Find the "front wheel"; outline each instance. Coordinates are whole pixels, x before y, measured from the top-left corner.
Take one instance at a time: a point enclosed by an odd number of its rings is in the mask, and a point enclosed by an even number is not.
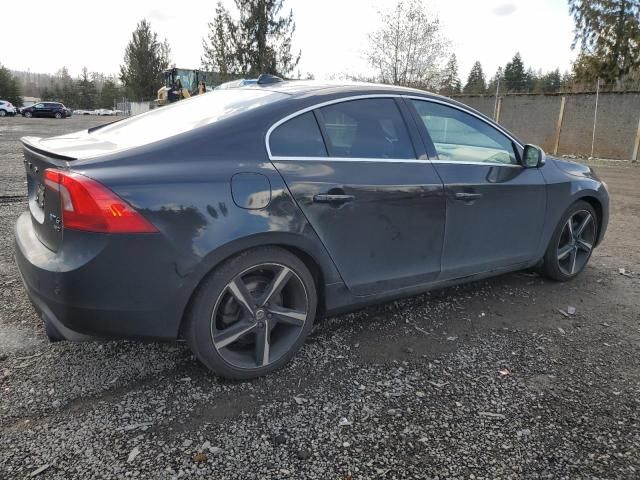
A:
[[[54,116],[55,116],[56,119],[60,119],[62,118],[62,114],[60,112],[56,112]]]
[[[32,118],[32,113],[30,112],[25,112],[24,115],[27,118]]]
[[[0,117],[3,117],[7,115],[7,112],[4,110],[0,110]]]
[[[233,379],[249,379],[269,373],[283,366],[292,358],[312,329],[317,305],[317,292],[313,277],[303,262],[289,251],[277,247],[262,247],[246,251],[224,262],[207,277],[198,289],[192,302],[186,320],[185,337],[196,357],[215,373],[221,376]]]
[[[578,201],[571,206],[563,216],[552,237],[549,245],[545,254],[542,271],[547,277],[557,281],[567,281],[573,279],[584,270],[591,256],[597,237],[597,214],[591,205],[584,201]]]

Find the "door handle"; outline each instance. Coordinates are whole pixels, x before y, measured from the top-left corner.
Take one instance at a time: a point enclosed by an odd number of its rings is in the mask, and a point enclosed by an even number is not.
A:
[[[317,203],[322,203],[341,204],[349,202],[354,200],[356,198],[352,195],[338,194],[317,194],[313,196],[313,201]]]
[[[482,197],[482,194],[480,193],[456,192],[458,193],[455,193],[455,198],[456,200],[467,201],[472,201],[478,199]]]

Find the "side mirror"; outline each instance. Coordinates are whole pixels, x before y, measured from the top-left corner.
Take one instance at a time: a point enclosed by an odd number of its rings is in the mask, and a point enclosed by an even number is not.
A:
[[[531,144],[527,144],[524,148],[523,155],[523,166],[527,168],[539,168],[545,164],[545,154],[543,150],[539,147]]]

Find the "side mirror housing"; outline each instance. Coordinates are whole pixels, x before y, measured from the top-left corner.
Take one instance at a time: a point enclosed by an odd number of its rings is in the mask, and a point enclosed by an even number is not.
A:
[[[546,160],[545,153],[539,146],[528,144],[524,147],[522,163],[525,168],[538,168],[544,165]]]

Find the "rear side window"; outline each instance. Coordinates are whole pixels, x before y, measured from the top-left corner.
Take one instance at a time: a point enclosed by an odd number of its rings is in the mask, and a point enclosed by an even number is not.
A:
[[[416,157],[405,123],[394,99],[390,98],[371,98],[373,99],[353,100],[327,106],[319,109],[319,118],[326,133],[330,155],[334,157],[368,158],[412,159]]]
[[[277,127],[270,135],[270,148],[272,156],[305,157],[326,157],[327,153],[318,124],[312,112],[308,112],[301,115],[297,116]]]

